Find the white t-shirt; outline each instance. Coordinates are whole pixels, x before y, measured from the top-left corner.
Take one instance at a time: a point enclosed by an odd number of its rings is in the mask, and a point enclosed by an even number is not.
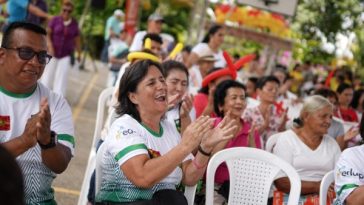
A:
[[[128,48],[128,46],[126,42],[121,40],[122,39],[116,38],[118,39],[112,39],[110,42],[110,46],[108,48],[108,52],[109,58],[111,57],[115,57],[117,56],[124,51],[126,51]]]
[[[336,119],[338,118],[333,118],[331,122],[331,124],[328,130],[328,133],[327,133],[329,136],[334,138],[335,140],[338,137],[343,136],[345,134],[344,129],[344,127],[342,123],[338,120]]]
[[[144,37],[147,33],[147,31],[138,31],[135,35],[133,39],[133,41],[130,47],[129,51],[132,52],[137,51],[141,51],[143,48],[143,41]],[[162,39],[163,43],[162,47],[165,52],[169,44],[173,42],[174,40],[172,36],[168,34],[164,33],[161,33],[159,34]]]
[[[328,136],[324,136],[320,145],[315,150],[311,150],[307,145],[302,142],[293,130],[288,130],[280,133],[276,134],[281,136],[278,138],[275,146],[273,149],[273,153],[286,161],[294,167],[302,180],[305,181],[321,181],[324,175],[328,172],[334,169],[335,164],[339,157],[341,152],[339,147],[335,140]],[[277,177],[277,178],[285,176],[284,174]]]
[[[181,125],[180,116],[180,112],[179,105],[176,105],[176,106],[166,112],[165,116],[168,121],[175,125],[176,129],[180,132]],[[189,114],[189,115],[191,119],[191,123],[192,122],[196,120],[196,112],[194,107],[193,106]]]
[[[193,65],[189,71],[189,93],[196,95],[198,91],[202,86],[202,82],[203,80],[202,75],[200,71],[199,66],[195,65]]]
[[[47,98],[51,115],[51,129],[57,133],[58,137],[58,142],[64,145],[70,149],[73,156],[74,153],[74,148],[75,144],[74,139],[74,129],[71,110],[66,100],[61,96],[51,91],[42,84],[38,83],[36,88],[33,93],[27,94],[14,94],[0,87],[0,144],[8,141],[21,135],[24,131],[27,120],[33,115],[39,112],[40,104],[41,100],[43,97]],[[16,159],[22,170],[25,184],[25,198],[27,204],[34,204],[53,199],[53,192],[51,188],[52,181],[57,176],[42,162],[41,153],[41,149],[38,144],[16,158]]]
[[[174,125],[167,120],[163,120],[159,123],[161,128],[159,133],[154,132],[134,119],[129,115],[125,114],[113,122],[105,142],[107,147],[102,162],[102,166],[104,170],[103,176],[103,181],[101,186],[101,190],[97,196],[95,201],[106,201],[115,200],[115,198],[111,199],[114,195],[117,195],[118,202],[128,202],[143,199],[150,199],[155,191],[162,189],[173,189],[182,181],[182,170],[179,166],[167,176],[151,188],[149,189],[144,189],[136,187],[132,182],[128,180],[120,168],[126,161],[138,155],[147,155],[151,158],[155,158],[164,155],[180,143],[181,137]],[[185,161],[193,159],[193,155],[189,154],[184,160]]]
[[[129,50],[131,52],[137,51],[141,51],[143,47],[143,40],[144,36],[148,33],[145,31],[138,31],[135,35],[133,39],[132,43]]]
[[[211,50],[207,43],[199,43],[194,47],[193,48],[191,52],[196,53],[200,58],[200,54],[203,53],[213,53],[214,57],[218,60],[214,63],[214,67],[218,67],[222,68],[226,67],[226,62],[223,56],[223,52],[224,51],[220,50],[217,52],[216,53]]]
[[[361,145],[344,150],[337,163],[335,167],[335,184],[336,198],[334,202],[335,205],[341,205],[345,204],[346,198],[358,187],[364,185],[364,145]]]

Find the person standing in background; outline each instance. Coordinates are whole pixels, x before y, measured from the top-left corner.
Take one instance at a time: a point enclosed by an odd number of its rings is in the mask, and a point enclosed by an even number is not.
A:
[[[45,24],[47,19],[43,17],[40,17],[32,13],[28,13],[27,17],[27,21],[31,23],[39,25],[43,27]],[[31,0],[31,4],[35,6],[40,9],[46,13],[48,13],[48,8],[47,3],[43,0]]]
[[[26,21],[29,14],[31,14],[41,18],[44,18],[49,20],[52,19],[52,16],[42,9],[35,4],[33,4],[31,0],[0,0],[0,4],[7,2],[7,10],[8,14],[7,23],[9,24],[16,21]]]
[[[71,16],[74,6],[71,1],[65,1],[62,6],[61,15],[55,17],[49,22],[47,31],[48,33],[47,37],[48,49],[50,53],[53,57],[50,63],[47,65],[41,80],[42,83],[55,92],[61,95],[65,96],[67,85],[67,76],[71,61],[70,55],[74,52],[75,48],[78,52],[77,60],[80,60],[81,51],[80,38],[80,33],[77,21]]]
[[[129,50],[132,52],[137,51],[141,51],[143,48],[143,40],[147,34],[155,34],[159,35],[162,39],[162,50],[165,54],[167,52],[167,48],[169,44],[174,42],[174,38],[170,35],[165,33],[162,33],[162,28],[164,21],[164,17],[160,14],[156,12],[155,12],[148,17],[147,30],[139,31],[136,33],[134,37],[131,45]]]
[[[111,17],[108,18],[106,23],[105,30],[105,34],[104,38],[105,42],[104,41],[104,46],[101,53],[101,61],[107,63],[109,59],[108,60],[109,56],[108,49],[111,43],[111,39],[115,39],[119,38],[119,34],[120,34],[123,27],[124,27],[122,21],[123,20],[125,15],[122,10],[118,9],[116,9]]]

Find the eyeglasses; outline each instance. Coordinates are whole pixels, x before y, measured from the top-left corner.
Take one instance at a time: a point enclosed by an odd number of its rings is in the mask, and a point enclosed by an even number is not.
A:
[[[63,12],[68,13],[72,13],[72,9],[63,9]]]
[[[48,55],[46,51],[41,51],[37,52],[30,48],[25,47],[15,48],[9,48],[3,47],[3,48],[11,50],[16,50],[18,51],[18,55],[20,59],[28,61],[31,60],[36,54],[39,63],[43,65],[44,65],[48,64],[52,57],[51,55]]]

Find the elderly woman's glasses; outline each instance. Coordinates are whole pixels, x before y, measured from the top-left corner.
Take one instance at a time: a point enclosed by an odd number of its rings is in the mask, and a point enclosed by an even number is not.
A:
[[[37,56],[38,62],[43,65],[46,65],[51,60],[52,56],[48,55],[46,51],[41,51],[37,52],[30,48],[25,47],[15,48],[9,48],[3,47],[3,48],[11,50],[16,50],[18,51],[18,55],[20,59],[28,61],[32,59],[35,56]]]

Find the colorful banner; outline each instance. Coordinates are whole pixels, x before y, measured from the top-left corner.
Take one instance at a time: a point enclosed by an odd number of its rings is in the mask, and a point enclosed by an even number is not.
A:
[[[265,32],[270,33],[283,38],[291,38],[291,31],[289,27],[289,24],[282,15],[277,14],[249,7],[243,6],[234,6],[226,4],[220,4],[215,7],[216,22],[223,24],[226,20],[227,21],[239,24],[237,25],[242,25],[248,28],[256,29]]]

